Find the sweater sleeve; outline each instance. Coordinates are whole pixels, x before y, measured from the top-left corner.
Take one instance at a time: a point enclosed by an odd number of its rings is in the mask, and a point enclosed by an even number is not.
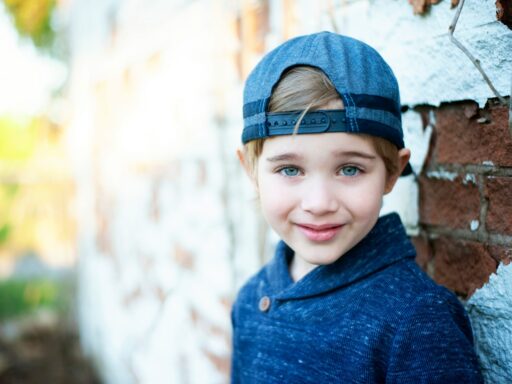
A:
[[[232,346],[231,369],[231,378],[230,380],[231,384],[236,384],[240,382],[238,375],[239,374],[237,358],[237,349],[236,342],[237,338],[235,314],[236,308],[235,309],[236,302],[231,311],[232,338]]]
[[[474,350],[471,327],[465,311],[454,295],[448,292],[440,291],[434,294],[430,293],[419,296],[403,314],[391,348],[386,383],[415,384],[430,384],[453,383],[482,384],[483,380],[480,371],[478,360]]]

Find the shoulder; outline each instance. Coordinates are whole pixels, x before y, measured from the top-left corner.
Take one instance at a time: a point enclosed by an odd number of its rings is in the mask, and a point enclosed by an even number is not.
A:
[[[379,296],[379,303],[391,311],[398,311],[401,319],[406,312],[419,308],[429,302],[438,303],[440,308],[448,308],[456,312],[464,309],[455,295],[444,287],[439,285],[430,278],[416,263],[413,259],[406,259],[398,262],[379,271],[368,278],[363,280],[357,285],[357,289],[366,292],[373,292]]]
[[[406,286],[414,295],[409,302],[405,312],[407,316],[402,319],[418,320],[415,317],[427,318],[433,321],[437,319],[444,319],[447,325],[452,323],[458,327],[464,332],[468,339],[472,340],[472,334],[467,314],[461,302],[454,293],[434,281],[413,261],[405,263],[403,277]]]
[[[424,316],[445,316],[449,317],[458,324],[469,326],[469,321],[465,310],[461,302],[454,293],[432,280],[414,261],[406,264],[407,271],[404,275],[404,279],[414,281],[409,285],[414,286],[415,298],[409,303],[409,314],[425,312]],[[471,336],[471,329],[467,329],[468,336]]]
[[[454,300],[458,303],[458,300],[454,294],[446,288],[435,282],[426,272],[422,270],[413,258],[401,260],[401,261],[383,271],[383,275],[382,278],[393,281],[398,287],[411,293],[411,298],[415,299],[424,295],[429,296],[438,296],[450,301]]]
[[[398,335],[402,337],[407,337],[416,331],[420,331],[424,335],[429,334],[437,339],[443,344],[443,339],[446,335],[445,341],[453,337],[453,331],[471,346],[473,342],[471,327],[465,310],[462,304],[456,296],[444,287],[438,286],[434,284],[423,292],[419,292],[415,298],[408,303],[403,312],[398,327]]]
[[[413,288],[414,296],[404,302],[396,328],[396,332],[391,345],[389,371],[390,377],[395,377],[396,382],[407,383],[409,379],[418,380],[422,377],[429,377],[429,383],[437,383],[450,382],[481,383],[481,378],[477,358],[474,350],[471,326],[465,310],[458,298],[451,292],[445,288],[438,285],[422,272],[419,267],[407,265],[408,272],[404,273],[404,281],[411,280],[408,286]]]

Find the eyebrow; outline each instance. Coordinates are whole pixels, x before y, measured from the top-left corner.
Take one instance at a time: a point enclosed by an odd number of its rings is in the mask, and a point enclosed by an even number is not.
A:
[[[363,152],[357,151],[336,151],[335,153],[334,151],[334,156],[339,157],[358,157],[372,160],[378,158],[374,155]]]
[[[357,157],[371,160],[376,159],[376,156],[368,153],[356,151],[337,151],[332,154],[337,157]],[[303,156],[293,153],[285,153],[278,155],[267,158],[267,161],[271,162],[292,161],[297,161],[303,159]]]
[[[293,153],[284,153],[279,155],[278,155],[267,158],[267,161],[272,162],[291,161],[295,161],[303,159],[303,157],[297,154]]]

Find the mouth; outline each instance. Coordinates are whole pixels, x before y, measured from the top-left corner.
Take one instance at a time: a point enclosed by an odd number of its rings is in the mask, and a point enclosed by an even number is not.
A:
[[[303,224],[296,224],[299,229],[310,241],[317,242],[326,242],[334,238],[342,228],[344,226],[341,224],[325,224],[321,225]]]

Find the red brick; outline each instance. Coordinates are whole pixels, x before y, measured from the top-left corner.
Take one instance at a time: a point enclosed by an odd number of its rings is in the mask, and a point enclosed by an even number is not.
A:
[[[203,346],[202,351],[204,355],[216,369],[220,373],[226,377],[229,375],[231,367],[231,360],[230,355],[224,353],[220,354],[215,353],[210,351]]]
[[[480,198],[478,187],[471,183],[463,184],[462,179],[458,176],[454,181],[431,178],[421,175],[419,185],[419,194],[420,222],[424,224],[443,226],[452,228],[469,229],[472,220],[478,220],[480,215]]]
[[[185,269],[189,270],[193,270],[195,267],[195,258],[193,254],[178,244],[174,246],[174,251],[172,256],[175,263]]]
[[[477,289],[487,282],[490,275],[496,271],[497,263],[490,254],[485,245],[477,242],[444,237],[433,240],[434,262],[434,279],[440,284],[462,296],[468,297]]]
[[[435,157],[438,163],[473,164],[481,164],[485,161],[490,161],[497,166],[512,166],[512,140],[508,128],[508,107],[499,105],[487,107],[479,110],[474,114],[475,102],[465,102],[463,103],[455,103],[443,106],[437,110],[435,127],[436,139]],[[479,119],[487,119],[487,123],[478,123]]]
[[[489,252],[492,257],[499,262],[503,262],[503,263],[507,264],[512,261],[512,244],[508,246],[490,246],[489,248]]]
[[[512,29],[512,2],[509,0],[496,0],[496,9],[497,19],[507,26],[511,29]]]
[[[486,182],[485,195],[489,202],[487,215],[486,226],[487,230],[490,232],[512,235],[512,178],[508,177],[487,177]]]
[[[432,259],[432,251],[429,242],[428,238],[424,235],[418,235],[420,236],[411,237],[411,240],[416,249],[417,254],[416,259],[417,264],[425,271],[428,272],[428,266]]]

